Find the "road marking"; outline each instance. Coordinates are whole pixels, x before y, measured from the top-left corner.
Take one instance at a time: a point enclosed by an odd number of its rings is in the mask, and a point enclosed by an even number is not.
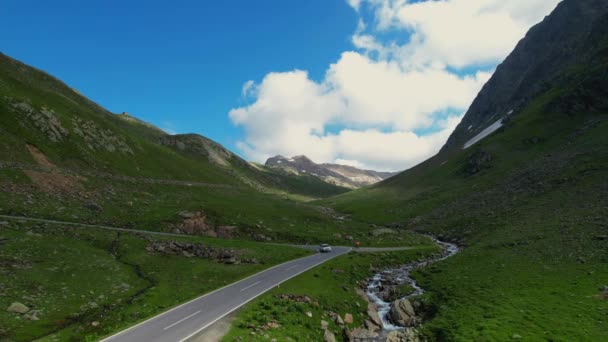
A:
[[[163,329],[163,330],[167,330],[176,325],[196,315],[200,313],[201,312],[200,310],[196,312],[168,326],[164,328]]]
[[[124,330],[107,337],[99,342],[108,342],[135,329],[140,327],[174,311],[187,305],[201,300],[206,297],[210,296],[227,288],[251,278],[263,274],[267,274],[272,270],[280,267],[295,260],[288,261],[287,261],[251,275],[234,283],[229,284],[174,307],[166,311],[144,320]],[[211,322],[203,326],[186,337],[180,340],[179,342],[183,342],[194,336],[234,311],[239,308],[250,302],[250,301],[274,288],[274,285],[265,289],[255,296],[239,304],[228,311],[222,314]],[[332,256],[328,259],[309,266],[302,270],[298,270],[296,274],[292,275],[278,283],[280,284],[303,273],[308,270],[313,268],[332,258],[345,254],[352,251],[352,247],[340,246],[346,249],[344,251]],[[304,256],[296,260],[314,260],[318,254],[314,254],[312,255]],[[0,215],[1,217],[6,215]]]
[[[286,269],[286,271],[288,271],[299,266],[299,264],[295,264],[297,265],[294,265]]]
[[[262,291],[256,295],[248,299],[229,310],[215,319],[209,323],[203,326],[189,335],[182,339],[177,342],[184,342],[188,340],[199,333],[215,323],[226,316],[258,297],[275,287],[271,286]],[[344,251],[335,254],[326,259],[309,266],[303,270],[298,270],[296,274],[291,275],[278,283],[280,284],[289,280],[325,262],[338,256],[346,254],[353,250],[351,247],[345,247]],[[301,258],[301,259],[312,258],[311,256]]]
[[[240,290],[240,292],[242,292],[262,282],[260,281],[258,281]]]

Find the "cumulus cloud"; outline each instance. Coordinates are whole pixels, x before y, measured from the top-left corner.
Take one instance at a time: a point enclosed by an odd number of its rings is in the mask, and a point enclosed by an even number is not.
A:
[[[376,30],[387,31],[393,29],[411,32],[410,43],[401,46],[395,45],[374,48],[384,49],[383,54],[392,53],[405,63],[414,66],[423,66],[429,64],[462,67],[477,63],[494,63],[505,57],[533,24],[538,22],[553,9],[560,0],[461,0],[423,1],[417,2],[401,0],[364,0],[375,12]],[[370,39],[354,36],[355,44],[362,39]]]
[[[316,162],[336,162],[366,168],[395,171],[411,167],[436,153],[447,139],[482,86],[490,77],[494,65],[504,58],[531,25],[538,21],[554,7],[558,0],[517,0],[506,2],[495,0],[454,0],[413,2],[405,0],[346,0],[361,15],[352,38],[354,51],[345,51],[336,62],[328,66],[324,78],[318,82],[311,80],[306,71],[270,72],[258,84],[250,80],[243,85],[243,95],[252,99],[250,104],[230,111],[229,115],[233,123],[244,128],[245,138],[236,145],[250,159],[261,162],[277,154],[288,156],[305,154]],[[400,43],[385,38],[387,32],[408,37]],[[375,18],[369,23],[364,22],[364,18]],[[453,71],[466,67],[468,72]]]

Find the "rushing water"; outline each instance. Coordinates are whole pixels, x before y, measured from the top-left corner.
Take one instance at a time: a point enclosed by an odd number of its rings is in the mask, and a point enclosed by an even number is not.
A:
[[[377,306],[378,314],[382,321],[384,330],[389,331],[402,329],[403,327],[392,324],[387,317],[391,307],[391,303],[383,300],[381,294],[385,284],[392,286],[407,283],[415,290],[410,294],[400,299],[404,299],[423,294],[425,292],[410,275],[411,271],[418,268],[427,266],[435,262],[446,259],[460,251],[457,245],[450,243],[432,239],[443,248],[440,256],[426,260],[422,262],[417,262],[406,264],[396,268],[388,268],[374,275],[370,280],[367,287],[367,295]]]

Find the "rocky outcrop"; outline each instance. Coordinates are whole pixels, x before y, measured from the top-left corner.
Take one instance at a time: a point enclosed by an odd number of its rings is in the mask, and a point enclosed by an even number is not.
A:
[[[312,304],[318,306],[318,302],[317,302],[310,297],[305,295],[282,294],[281,294],[280,295],[276,295],[275,297],[282,300],[295,302],[297,303],[301,303]]]
[[[370,236],[374,236],[375,237],[388,234],[397,234],[397,231],[393,230],[395,229],[385,228],[378,228],[380,229],[376,229],[370,232],[369,233]]]
[[[101,127],[92,120],[84,120],[78,117],[72,118],[73,131],[76,135],[83,139],[88,149],[92,150],[112,152],[117,152],[129,154],[133,154],[134,153],[131,147],[127,144],[125,139],[109,129],[105,129]]]
[[[479,149],[474,152],[468,159],[466,164],[464,168],[464,173],[468,176],[474,175],[478,173],[484,169],[489,168],[493,159],[493,156],[487,152],[483,150]]]
[[[171,146],[181,151],[188,152],[207,159],[211,163],[224,167],[229,167],[234,158],[236,162],[238,158],[231,152],[218,143],[199,135],[195,134],[180,134],[178,135],[166,135],[161,137],[159,141],[161,145]],[[246,165],[245,161],[240,164]]]
[[[13,110],[23,115],[24,118],[23,123],[33,125],[38,130],[42,132],[52,142],[59,142],[64,140],[69,135],[68,130],[64,128],[56,113],[52,110],[43,107],[39,110],[35,108],[30,104],[26,102],[17,102],[10,99],[8,100],[11,101],[11,106]]]
[[[416,313],[412,305],[408,299],[403,299],[401,300],[397,300],[392,303],[392,306],[388,316],[388,319],[395,324],[402,326],[413,326],[417,324],[418,320],[416,316]]]
[[[599,66],[604,62],[599,57],[605,42],[608,23],[608,3],[604,0],[566,0],[561,2],[553,12],[540,23],[530,29],[511,54],[499,65],[491,78],[484,86],[453,133],[439,153],[461,149],[464,143],[482,131],[500,118],[511,113],[515,115],[533,99],[549,89],[565,85],[571,91],[550,104],[550,110],[570,112],[582,110],[596,110],[608,107],[605,73],[594,73],[599,77],[587,78],[578,84],[580,80],[573,81],[572,77],[576,77],[572,70],[580,66],[588,67]]]
[[[191,212],[183,211],[178,214],[182,219],[182,222],[171,226],[172,230],[176,233],[186,234],[193,235],[199,235],[215,237],[216,234],[211,225],[207,221],[207,216],[204,212],[200,211],[196,212]]]
[[[419,342],[420,340],[415,330],[410,328],[407,328],[403,330],[393,331],[389,333],[386,339],[386,342]]]
[[[219,226],[215,227],[210,221],[206,213],[202,211],[191,212],[189,211],[183,211],[177,214],[183,220],[179,223],[170,225],[170,228],[174,233],[183,234],[205,236],[229,239],[236,237],[238,233],[238,226]]]
[[[30,311],[30,308],[27,306],[21,303],[17,302],[13,302],[7,309],[8,312],[11,312],[21,314],[25,314]]]
[[[226,264],[257,263],[257,260],[253,258],[244,258],[240,256],[240,253],[233,249],[216,248],[198,243],[194,243],[173,241],[153,241],[146,248],[147,251],[151,253],[165,255],[175,255],[184,256],[190,258],[194,257],[214,260]]]

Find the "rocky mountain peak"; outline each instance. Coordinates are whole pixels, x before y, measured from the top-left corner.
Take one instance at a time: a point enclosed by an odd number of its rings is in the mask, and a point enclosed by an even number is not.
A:
[[[512,53],[499,65],[491,78],[484,86],[470,107],[462,120],[443,147],[442,152],[460,149],[489,127],[512,115],[518,115],[520,109],[526,106],[530,100],[546,90],[561,84],[567,84],[568,80],[563,77],[563,72],[590,59],[586,54],[594,50],[592,45],[597,44],[598,39],[593,37],[594,32],[603,27],[608,11],[608,2],[604,0],[565,0],[560,3],[553,12],[540,23],[533,27],[517,45]]]
[[[383,180],[395,174],[390,172],[379,172],[371,170],[362,170],[351,166],[335,164],[317,164],[305,155],[300,155],[289,158],[279,155],[270,158],[266,161],[265,166],[286,172],[299,175],[306,174],[317,177],[328,183],[350,188],[357,188],[373,184]]]

